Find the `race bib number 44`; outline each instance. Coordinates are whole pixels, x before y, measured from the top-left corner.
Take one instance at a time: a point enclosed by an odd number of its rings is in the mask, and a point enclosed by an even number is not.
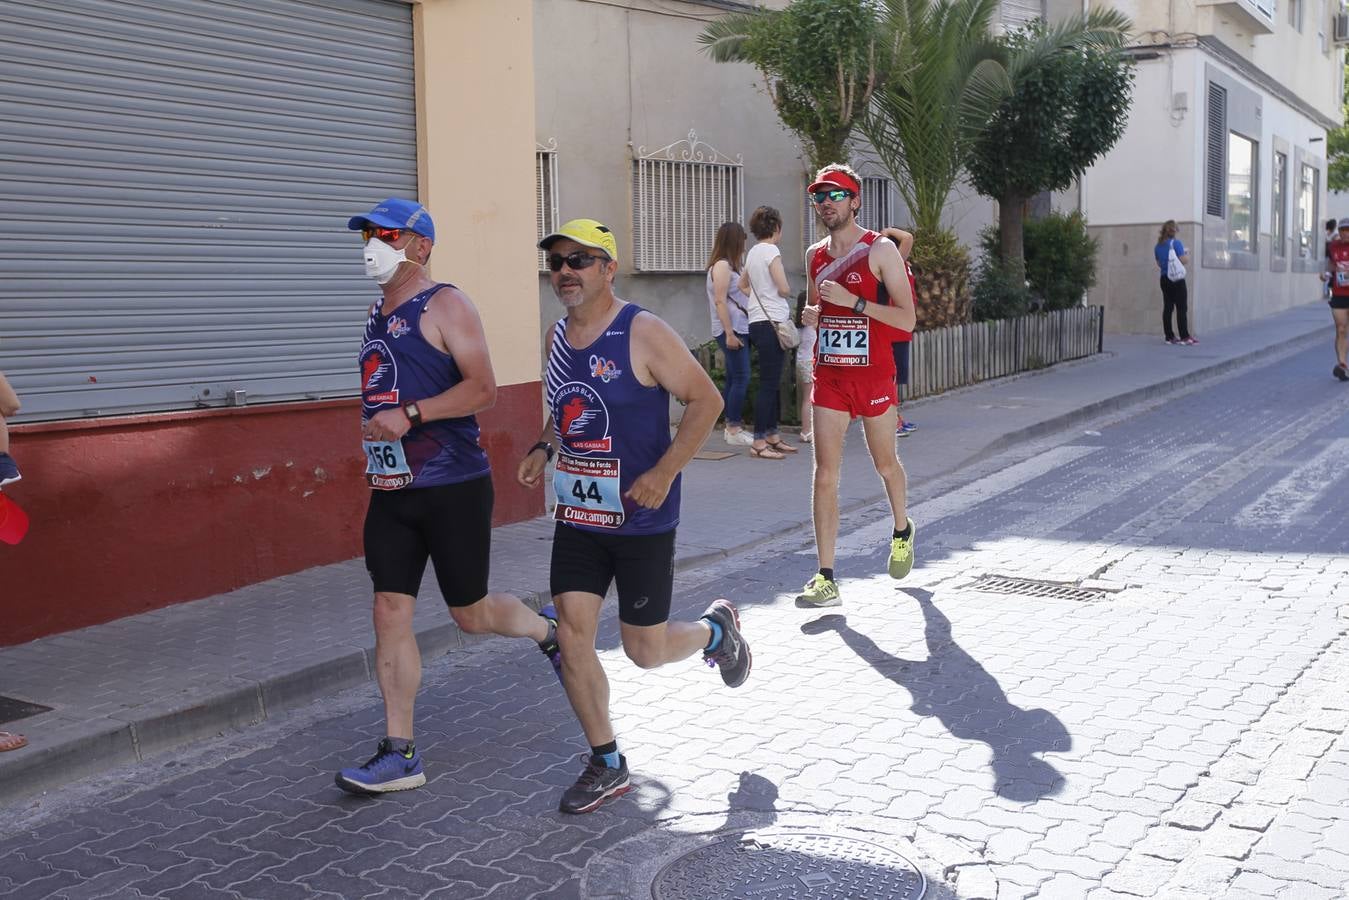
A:
[[[556,461],[554,476],[554,487],[556,498],[555,519],[575,524],[604,528],[618,528],[623,524],[624,516],[620,484],[620,461],[615,459],[588,459],[559,454]]]
[[[869,361],[870,340],[869,335],[869,319],[864,316],[821,316],[819,323],[817,351],[817,365],[850,367],[867,365]]]
[[[408,464],[401,441],[362,441],[367,460],[366,477],[371,488],[381,490],[394,490],[406,487],[412,483],[413,477]]]

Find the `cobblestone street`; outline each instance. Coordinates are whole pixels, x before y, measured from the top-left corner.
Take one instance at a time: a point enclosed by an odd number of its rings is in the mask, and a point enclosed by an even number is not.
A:
[[[1349,390],[1331,378],[1325,352],[1299,354],[988,459],[936,483],[912,484],[918,567],[901,583],[884,575],[890,523],[882,505],[845,517],[837,567],[845,605],[822,613],[796,609],[791,598],[815,568],[809,532],[677,576],[676,615],[694,616],[719,595],[737,602],[756,663],[748,684],[732,692],[696,660],[641,672],[622,656],[611,604],[600,634],[620,744],[632,767],[637,790],[585,817],[558,814],[558,795],[580,772],[584,739],[548,666],[528,642],[482,641],[428,664],[417,713],[427,786],[374,800],[344,796],[332,783],[334,770],[365,760],[383,731],[382,710],[372,684],[251,729],[62,789],[42,809],[0,827],[0,897],[571,898],[651,896],[650,879],[661,866],[720,830],[777,827],[851,834],[897,850],[924,873],[930,898],[1342,898],[1349,894],[1349,517],[1345,513]],[[730,875],[700,896],[749,897]],[[941,432],[926,429],[909,441],[941,442]],[[808,503],[808,483],[783,503]],[[875,476],[854,467],[844,479]]]

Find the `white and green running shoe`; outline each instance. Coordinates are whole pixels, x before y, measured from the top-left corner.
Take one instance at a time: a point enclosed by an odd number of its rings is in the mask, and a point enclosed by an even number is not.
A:
[[[888,568],[888,574],[894,579],[901,579],[908,575],[912,569],[914,561],[914,543],[916,536],[916,527],[912,519],[908,517],[907,522],[909,534],[908,538],[892,537]]]
[[[807,608],[821,608],[838,606],[842,603],[837,583],[821,574],[817,573],[811,580],[804,585],[802,593],[795,598],[796,607]]]

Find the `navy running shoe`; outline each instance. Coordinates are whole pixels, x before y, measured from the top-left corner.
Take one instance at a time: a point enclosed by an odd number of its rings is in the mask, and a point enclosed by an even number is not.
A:
[[[539,643],[539,648],[548,660],[559,682],[562,683],[562,664],[560,647],[557,640],[557,613],[554,605],[550,604],[539,610],[539,615],[547,620],[549,624],[549,632],[545,640]]]
[[[19,481],[22,477],[15,461],[7,452],[0,452],[0,487]]]
[[[375,755],[364,764],[358,767],[342,769],[336,776],[335,781],[338,787],[352,794],[368,795],[412,789],[423,785],[426,781],[420,757],[412,743],[401,750],[395,750],[390,741],[386,738],[380,741]]]

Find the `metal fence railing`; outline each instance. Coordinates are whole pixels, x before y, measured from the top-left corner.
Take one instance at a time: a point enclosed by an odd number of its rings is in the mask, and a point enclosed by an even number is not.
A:
[[[909,384],[903,389],[902,400],[938,394],[948,390],[1100,353],[1103,345],[1103,306],[1089,306],[922,331],[914,335],[911,351]],[[790,358],[784,368],[780,391],[781,421],[786,424],[799,424],[797,387],[794,366]],[[710,342],[694,351],[701,364],[721,384],[724,378],[725,358],[716,344]],[[757,385],[757,367],[751,371],[751,385]],[[752,388],[747,403],[747,413],[752,407],[754,392]]]

